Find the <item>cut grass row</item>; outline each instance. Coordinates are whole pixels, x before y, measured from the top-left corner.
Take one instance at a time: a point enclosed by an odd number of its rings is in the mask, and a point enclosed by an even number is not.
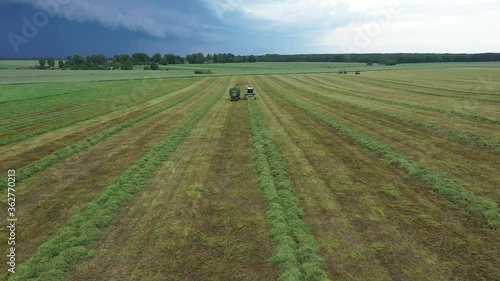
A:
[[[191,98],[200,92],[196,91],[192,91],[182,95],[177,99],[163,106],[159,107],[135,117],[127,120],[127,121],[119,124],[80,141],[57,151],[39,160],[32,162],[24,167],[16,169],[16,179],[17,183],[21,183],[24,180],[31,177],[37,173],[44,170],[53,165],[76,154],[96,145],[113,135],[139,122],[154,116],[183,102]],[[0,179],[0,190],[7,189],[7,179]]]
[[[76,84],[74,92],[66,90],[64,94],[55,96],[40,97],[40,100],[16,100],[7,104],[0,104],[0,126],[7,123],[21,119],[26,119],[41,115],[70,109],[91,103],[100,102],[127,96],[134,97],[134,99],[142,97],[147,93],[157,89],[183,87],[194,83],[200,79],[188,78],[182,79],[149,80],[131,81],[125,83],[117,81],[111,82],[94,82],[88,83],[95,86],[91,88],[83,89]],[[11,96],[24,96],[26,91],[31,95],[36,97],[39,92],[47,92],[48,87],[57,87],[51,84],[42,83],[31,85],[18,85],[9,92],[3,94]]]
[[[30,178],[22,182],[19,186],[18,199],[23,202],[22,212],[27,216],[20,231],[19,235],[23,237],[29,237],[19,250],[19,264],[23,263],[34,254],[47,238],[54,234],[75,214],[81,211],[86,204],[99,196],[103,190],[167,135],[184,122],[198,109],[204,105],[214,96],[210,93],[222,91],[221,87],[226,83],[223,79],[217,79],[217,83],[201,92],[195,97],[181,104],[121,131],[95,146],[58,163]],[[170,98],[155,102],[159,107],[174,99]],[[60,148],[77,141],[70,139],[57,146]],[[132,118],[128,114],[119,118],[120,122],[126,121],[127,117]],[[92,134],[99,132],[99,124]],[[28,162],[23,165],[16,165],[20,167],[25,166]],[[148,110],[142,109],[142,113]],[[114,122],[110,125],[119,124]]]
[[[316,255],[317,249],[316,242],[308,226],[302,219],[303,212],[300,208],[285,166],[284,160],[280,156],[280,152],[271,139],[259,114],[256,102],[248,101],[248,110],[256,160],[255,164],[259,177],[259,182],[268,210],[266,214],[270,229],[270,237],[276,245],[276,250],[271,259],[272,264],[279,267],[282,271],[281,280],[328,280],[324,267],[324,261]]]
[[[402,101],[393,90],[391,95],[386,97],[385,91],[377,91],[372,92],[367,85],[351,83],[346,80],[349,84],[344,85],[334,78],[320,75],[311,75],[310,79],[306,79],[302,76],[295,76],[291,78],[297,80],[296,84],[303,86],[315,87],[320,90],[320,93],[337,98],[342,100],[364,105],[366,106],[409,118],[414,118],[427,123],[450,128],[463,130],[486,138],[493,139],[498,142],[498,137],[490,133],[496,132],[498,125],[484,123],[469,119],[446,114],[418,109],[382,102],[376,102],[372,100],[352,94],[345,90],[339,89],[338,86],[363,92],[367,92],[363,96],[372,96],[381,98],[390,101]],[[494,114],[494,106],[489,106],[489,109],[479,108],[471,113],[485,116],[486,112]],[[447,107],[442,104],[436,104],[432,106],[447,109],[452,108],[456,105],[451,104]],[[422,105],[425,99],[421,97],[418,101],[409,102],[413,104]],[[469,106],[466,102],[461,104],[471,110],[474,105]]]
[[[496,275],[486,271],[498,262],[495,232],[483,228],[481,221],[452,205],[442,195],[430,193],[426,185],[408,177],[405,173],[369,152],[364,148],[337,133],[335,129],[321,122],[275,95],[275,91],[282,91],[278,84],[262,82],[268,78],[258,77],[253,83],[259,90],[262,111],[277,144],[284,149],[282,153],[287,162],[287,167],[309,224],[320,246],[319,255],[326,259],[329,276],[335,280],[447,280],[452,279],[489,280]],[[284,92],[302,101],[300,92]],[[472,261],[467,261],[472,253],[482,253]],[[343,116],[334,107],[324,113],[335,112]],[[451,241],[464,241],[459,247]],[[322,104],[328,109],[328,104],[320,101],[313,105]]]
[[[0,132],[18,129],[38,124],[44,122],[48,122],[56,119],[60,119],[64,120],[67,117],[79,116],[88,112],[93,112],[98,110],[102,110],[103,114],[110,112],[110,105],[113,111],[115,109],[119,109],[126,105],[131,106],[135,105],[140,101],[146,102],[153,99],[157,98],[181,89],[187,85],[182,83],[166,86],[166,91],[160,89],[166,85],[166,82],[155,87],[147,90],[151,92],[155,91],[157,93],[145,95],[144,93],[139,94],[132,92],[128,92],[125,94],[109,97],[84,103],[69,109],[60,111],[51,112],[41,115],[37,114],[28,119],[17,121],[9,121],[8,125],[0,125]]]
[[[0,86],[0,105],[13,102],[44,99],[60,96],[68,96],[75,94],[72,98],[77,97],[81,94],[85,94],[88,91],[102,90],[109,87],[115,89],[118,85],[127,83],[129,88],[130,82],[118,82],[114,81],[112,82],[88,83],[48,83],[38,84],[12,85],[8,84]],[[18,92],[21,85],[22,87],[22,92]],[[50,88],[50,92],[46,90]]]
[[[92,246],[96,254],[71,266],[68,281],[111,280],[277,280],[280,272],[267,261],[275,249],[268,237],[268,230],[265,214],[266,208],[256,178],[255,170],[250,168],[253,161],[253,150],[245,102],[231,103],[224,96],[196,126],[185,141],[169,159],[159,167],[151,179],[151,183],[146,186],[116,214],[116,219],[103,238]],[[237,84],[234,78],[230,85]],[[109,254],[113,255],[112,261]]]
[[[23,134],[16,135],[0,140],[0,146],[4,146],[13,143],[28,139],[48,132],[67,127],[78,123],[96,118],[100,116],[114,112],[134,106],[142,104],[160,97],[174,92],[176,88],[167,90],[166,92],[163,91],[158,94],[151,95],[147,95],[131,102],[124,102],[120,103],[112,102],[106,110],[98,111],[92,113],[87,115],[83,115],[77,118],[71,118],[67,121],[56,123],[52,125],[29,131]]]
[[[320,112],[315,109],[303,104],[292,98],[282,93],[277,92],[276,94],[291,104],[304,111],[315,118],[329,125],[338,130],[340,134],[360,145],[404,171],[410,176],[421,181],[430,186],[432,190],[443,195],[451,202],[463,208],[471,215],[481,218],[485,226],[490,229],[496,229],[500,224],[500,211],[495,202],[488,198],[479,196],[457,184],[453,179],[449,178],[447,174],[437,170],[432,170],[425,167],[419,163],[381,143],[375,139],[354,130],[342,123],[329,117],[325,114]]]
[[[475,114],[470,114],[454,110],[449,110],[416,104],[385,99],[376,97],[370,96],[370,94],[365,92],[355,90],[337,85],[335,85],[336,90],[335,94],[341,94],[347,96],[354,96],[363,99],[367,100],[374,101],[386,104],[393,105],[422,110],[425,111],[438,113],[446,115],[451,115],[459,117],[464,119],[481,122],[487,124],[500,125],[500,120],[494,120],[481,115]],[[311,77],[311,81],[315,81],[319,83],[325,83],[324,79],[316,79],[316,77]]]
[[[9,122],[8,125],[0,126],[0,132],[21,129],[30,126],[36,125],[44,122],[48,122],[57,119],[64,119],[68,117],[77,116],[81,114],[86,112],[93,111],[102,110],[103,114],[109,112],[108,108],[112,102],[117,106],[121,104],[125,104],[131,101],[131,97],[125,97],[120,99],[114,99],[109,101],[102,101],[94,102],[88,105],[83,105],[67,110],[41,115],[43,116],[34,116],[30,119],[22,120],[18,122]],[[152,98],[158,97],[164,95],[164,93],[153,96],[149,96]]]
[[[287,85],[286,87],[320,99],[325,99],[341,105],[371,113],[399,123],[421,128],[426,129],[445,137],[452,141],[459,141],[472,146],[495,151],[500,153],[500,144],[496,139],[483,137],[473,133],[457,129],[452,129],[447,127],[434,125],[414,118],[408,118],[393,114],[387,112],[340,99],[330,95],[319,94],[323,89],[313,84],[308,84],[308,89],[301,88],[296,85],[296,83],[291,82],[287,79],[280,79],[280,83],[283,83]],[[302,80],[297,80],[302,82]]]
[[[19,116],[5,120],[0,125],[0,132],[10,129],[16,129],[35,124],[37,120],[41,121],[49,121],[56,118],[61,117],[74,115],[80,112],[85,112],[97,108],[109,106],[110,102],[117,104],[124,101],[128,101],[137,100],[143,96],[143,94],[139,95],[137,91],[132,91],[120,85],[115,89],[109,89],[110,93],[105,92],[106,87],[103,89],[95,89],[83,91],[76,96],[71,93],[59,97],[55,100],[43,99],[39,101],[31,101],[20,104],[23,108],[32,107],[40,108],[46,106],[47,111],[40,111],[36,113]],[[166,82],[148,90],[149,91],[157,90],[161,86],[165,87]],[[76,99],[81,101],[78,103],[74,103]],[[6,104],[4,108],[8,106]]]
[[[220,99],[224,92],[211,99],[208,103],[191,115],[191,117],[148,152],[110,185],[106,187],[99,197],[85,206],[81,212],[70,218],[66,225],[39,247],[36,253],[26,262],[20,265],[16,275],[11,275],[9,280],[64,280],[67,276],[67,271],[70,264],[75,261],[87,257],[93,253],[88,246],[102,237],[104,228],[108,227],[113,222],[113,215],[145,185],[158,166],[180,146],[193,128]]]
[[[475,95],[485,95],[498,96],[498,94],[486,92],[481,92],[465,90],[466,89],[455,90],[447,88],[433,86],[418,84],[418,87],[441,91],[444,91],[454,93],[472,94]],[[407,86],[417,86],[414,84],[398,81],[385,79],[375,78],[368,78],[375,81],[379,81],[385,83],[397,84]],[[481,81],[477,81],[478,84]]]
[[[26,100],[18,100],[5,104],[0,104],[0,118],[15,118],[27,115],[41,113],[45,111],[60,109],[70,106],[77,106],[81,104],[98,100],[105,98],[111,98],[123,95],[123,93],[131,93],[145,88],[142,85],[130,83],[109,86],[105,86],[97,89],[89,89],[72,92],[62,96],[49,96],[36,101]],[[23,94],[23,91],[26,85],[18,85],[15,91],[10,92],[9,95],[14,95]],[[47,87],[43,84],[37,85],[39,91],[43,92],[47,91]]]
[[[445,173],[459,185],[479,196],[489,198],[499,205],[500,193],[497,187],[500,175],[495,172],[500,168],[498,161],[498,153],[488,149],[479,149],[460,142],[451,141],[430,130],[427,130],[393,121],[369,112],[351,108],[334,103],[326,99],[317,98],[285,87],[278,83],[272,83],[274,88],[288,94],[299,102],[307,105],[350,127],[350,128],[377,140],[394,150],[419,163],[429,169],[437,170]],[[391,112],[391,106],[386,106],[381,109]],[[412,115],[411,117],[420,121],[427,121]],[[483,134],[488,138],[488,131],[483,129]],[[361,102],[360,104],[371,107],[371,104]],[[401,112],[401,116],[408,116],[407,113]]]
[[[387,81],[383,81],[383,83],[377,83],[375,79],[366,78],[362,80],[362,84],[363,83],[383,88],[396,90],[401,91],[405,91],[413,93],[420,95],[434,96],[447,98],[454,99],[462,99],[482,102],[493,103],[500,103],[500,100],[496,99],[479,98],[477,97],[461,95],[463,96],[440,94],[441,93],[423,91],[414,89],[415,85],[410,84],[406,83],[395,83]],[[405,86],[403,89],[399,87],[391,86],[391,84],[401,84]],[[451,91],[444,89],[435,89],[441,91]],[[348,78],[349,80],[354,81],[354,78]],[[356,80],[356,82],[360,83],[360,80]],[[419,85],[417,86],[420,88],[423,86]],[[425,88],[427,87],[422,87]]]

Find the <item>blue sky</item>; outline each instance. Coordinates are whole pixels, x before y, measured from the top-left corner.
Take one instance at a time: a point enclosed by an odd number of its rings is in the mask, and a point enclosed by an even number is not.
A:
[[[198,52],[207,53],[230,52],[236,54],[254,54],[277,53],[285,54],[308,53],[428,52],[472,53],[481,52],[500,52],[500,1],[479,0],[475,1],[463,0],[374,0],[370,1],[350,0],[252,0],[186,0],[182,1],[140,0],[0,0],[0,57],[64,57],[68,55],[103,53],[107,55],[138,52],[155,53],[175,53],[181,55]]]

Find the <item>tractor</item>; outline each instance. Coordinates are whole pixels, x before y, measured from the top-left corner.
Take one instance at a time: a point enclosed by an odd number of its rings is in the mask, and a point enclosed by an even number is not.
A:
[[[256,93],[254,88],[250,86],[247,86],[246,88],[245,99],[247,99],[254,98],[252,99],[256,100]]]
[[[230,100],[233,101],[238,101],[240,98],[240,89],[237,84],[234,87],[229,90]]]

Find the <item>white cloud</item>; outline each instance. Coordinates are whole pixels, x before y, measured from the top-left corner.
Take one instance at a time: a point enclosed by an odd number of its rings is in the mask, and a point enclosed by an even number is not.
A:
[[[374,0],[370,1],[352,0],[288,0],[284,1],[270,0],[266,1],[258,0],[253,1],[241,0],[202,0],[222,21],[228,13],[237,11],[246,16],[251,24],[250,28],[271,33],[277,31],[302,37],[304,44],[298,48],[305,48],[312,44],[317,52],[471,52],[498,51],[500,47],[500,37],[496,36],[500,31],[500,21],[497,16],[500,12],[500,2],[488,0],[422,0],[418,1],[402,0]]]
[[[339,52],[469,52],[498,51],[500,47],[500,37],[496,36],[500,31],[500,2],[496,0],[421,0],[417,1],[403,0],[263,0],[191,0],[182,3],[158,0],[0,0],[3,3],[24,3],[50,11],[54,11],[58,17],[81,22],[96,22],[108,28],[123,28],[148,34],[160,38],[171,36],[183,38],[196,38],[203,42],[216,41],[226,44],[236,36],[252,36],[254,48],[273,50],[278,49],[280,53],[301,52],[322,52],[326,53]],[[185,5],[187,13],[183,13],[171,7]],[[208,13],[198,6],[206,7],[212,13]],[[55,8],[51,3],[62,3]],[[189,5],[198,8],[192,10]]]
[[[290,24],[324,23],[346,15],[356,16],[362,13],[389,5],[394,0],[379,0],[365,1],[353,0],[349,1],[343,0],[285,0],[281,1],[273,0],[269,1],[261,0],[250,1],[246,0],[202,0],[208,8],[210,8],[218,17],[223,18],[226,13],[234,11],[239,11],[257,20],[264,20],[277,23]]]
[[[225,13],[231,11],[238,10],[245,1],[241,0],[218,0],[214,1],[208,0],[201,0],[206,6],[214,12],[217,17],[221,19],[223,18]]]
[[[386,26],[375,21],[368,21],[361,23],[353,23],[346,26],[330,29],[322,35],[315,38],[314,42],[322,50],[328,52],[336,51],[355,52],[477,52],[498,51],[500,47],[500,37],[494,36],[500,32],[500,19],[496,16],[500,10],[500,5],[495,3],[466,4],[467,1],[459,1],[462,5],[447,5],[439,4],[412,6],[406,5],[400,14],[395,15]]]

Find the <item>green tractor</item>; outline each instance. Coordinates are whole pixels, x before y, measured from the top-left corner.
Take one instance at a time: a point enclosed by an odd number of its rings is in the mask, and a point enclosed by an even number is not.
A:
[[[230,88],[229,93],[231,102],[232,101],[238,101],[240,98],[240,87],[239,89],[238,85],[233,86],[235,87]]]

